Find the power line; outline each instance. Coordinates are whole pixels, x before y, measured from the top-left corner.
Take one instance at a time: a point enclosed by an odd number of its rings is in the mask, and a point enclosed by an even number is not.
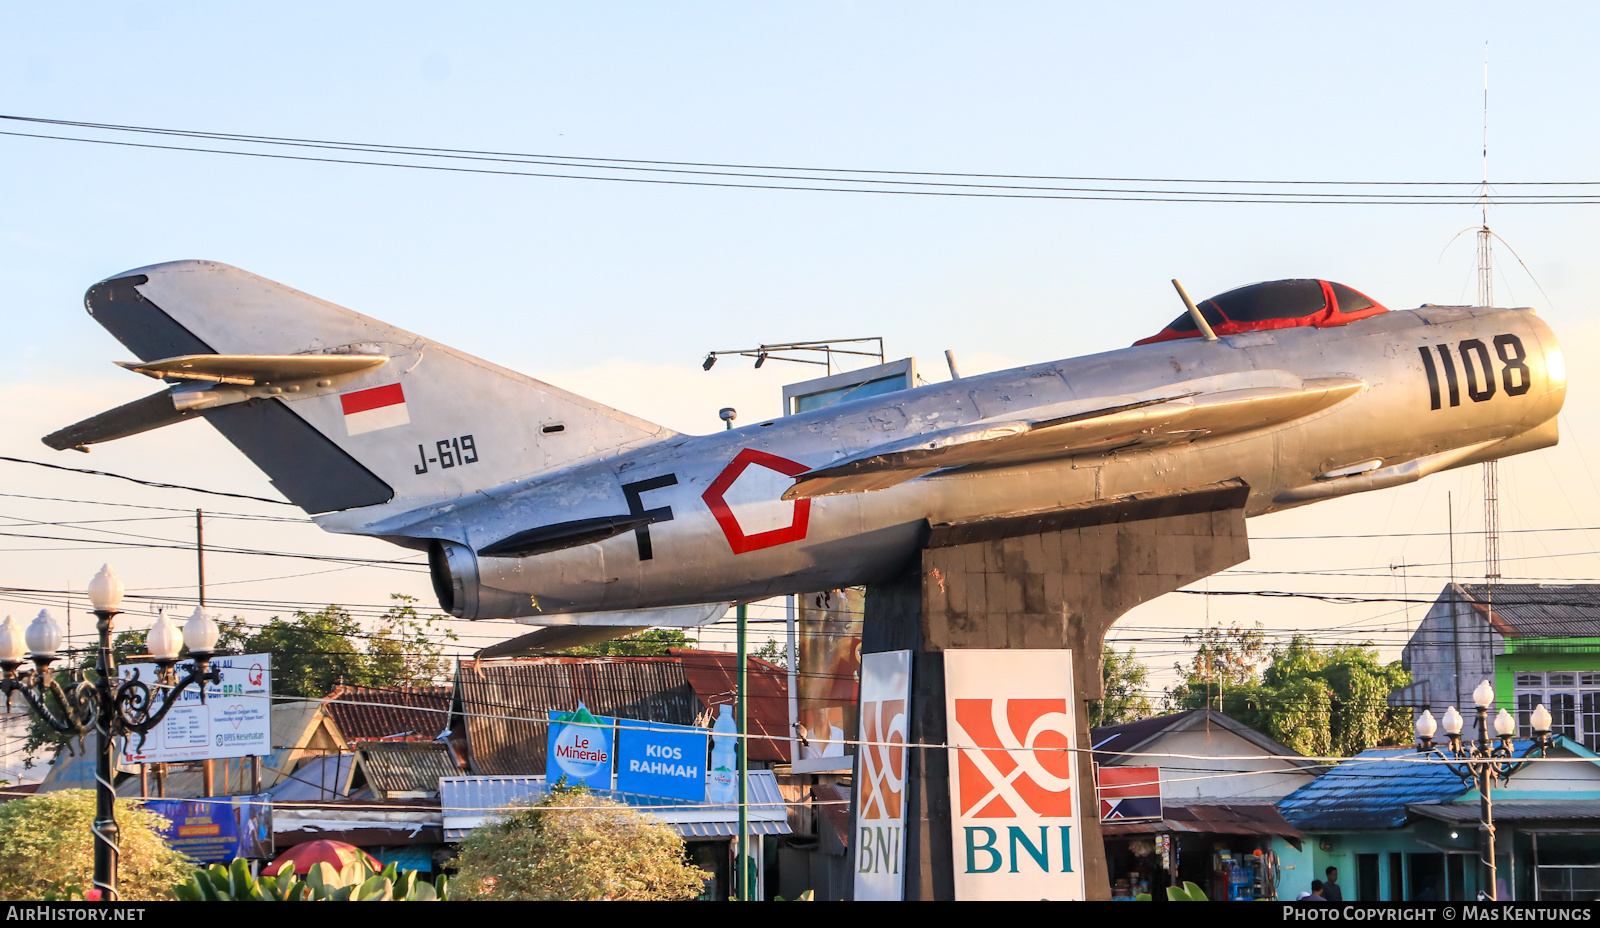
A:
[[[1385,190],[1397,184],[1386,182],[1366,184],[1380,188],[1379,193],[1217,191],[998,184],[981,180],[985,175],[728,167],[715,171],[673,162],[648,162],[628,159],[594,159],[309,140],[1,116],[0,119],[91,130],[172,136],[230,143],[429,159],[465,160],[613,173],[564,173],[174,145],[27,132],[0,132],[3,136],[268,159],[500,176],[757,190],[881,194],[878,195],[1167,203],[1460,206],[1479,202],[1480,194],[1452,193],[1401,194]],[[1600,205],[1600,195],[1545,193],[1503,195],[1497,199],[1514,205]],[[1316,182],[1167,180],[1169,184],[1315,184]],[[719,181],[632,175],[666,173],[726,178]],[[928,181],[903,177],[972,177],[972,180]],[[1560,182],[1528,182],[1527,186],[1558,187]],[[1407,186],[1458,186],[1449,182],[1411,184]],[[1022,178],[989,174],[990,180]],[[1568,186],[1586,186],[1595,182],[1575,182]],[[1118,183],[1147,183],[1123,178]],[[804,173],[770,173],[776,169]],[[878,177],[842,176],[876,174]]]
[[[154,481],[103,471],[59,465],[33,460],[0,455],[0,461],[30,465],[54,470],[114,478],[154,488],[182,490],[216,496],[243,499],[277,505],[294,505],[285,501],[226,491],[220,491]]]

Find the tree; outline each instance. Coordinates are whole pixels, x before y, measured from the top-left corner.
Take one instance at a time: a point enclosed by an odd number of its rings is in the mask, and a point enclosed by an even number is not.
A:
[[[687,862],[681,837],[659,820],[597,796],[584,787],[557,785],[527,808],[473,830],[460,845],[452,897],[490,901],[668,901],[693,899],[702,892],[708,874]]]
[[[1125,654],[1108,645],[1103,645],[1102,666],[1103,699],[1089,701],[1090,727],[1112,725],[1147,717],[1153,712],[1150,701],[1144,694],[1149,671],[1136,657],[1135,649],[1130,647]]]
[[[787,646],[778,642],[776,639],[769,637],[766,642],[749,655],[782,668],[787,668],[788,659]]]
[[[454,631],[435,629],[442,616],[422,618],[415,609],[415,597],[392,593],[393,604],[381,618],[377,632],[369,632],[341,606],[330,605],[314,613],[297,612],[291,621],[274,616],[257,634],[244,636],[237,646],[243,651],[271,653],[274,690],[281,694],[320,699],[340,683],[365,686],[408,686],[432,684],[448,676],[450,665],[444,653],[445,642],[455,640]]]
[[[1247,657],[1241,659],[1237,636],[1229,635],[1220,642],[1201,637],[1201,647],[1188,666],[1180,665],[1181,682],[1166,693],[1171,709],[1212,707],[1309,756],[1350,756],[1380,744],[1405,744],[1412,734],[1409,712],[1387,706],[1387,693],[1410,682],[1409,674],[1396,663],[1381,664],[1372,643],[1318,648],[1307,635],[1295,634],[1285,646],[1268,651],[1266,665],[1258,675]]]
[[[64,790],[11,800],[0,805],[0,900],[41,900],[47,892],[59,892],[75,885],[80,891],[92,888],[93,862],[93,837],[90,829],[95,815],[95,793],[87,790]],[[124,901],[170,900],[172,887],[186,880],[194,866],[166,844],[157,828],[163,820],[131,800],[117,800],[116,814],[120,830],[119,890]]]

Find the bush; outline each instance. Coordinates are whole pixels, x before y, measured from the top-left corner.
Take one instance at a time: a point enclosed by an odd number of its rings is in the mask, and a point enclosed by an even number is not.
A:
[[[94,840],[90,829],[95,815],[95,793],[87,790],[64,790],[0,803],[0,900],[43,900],[49,893],[61,893],[66,887],[92,887]],[[194,865],[167,845],[157,829],[164,820],[140,807],[135,800],[117,800],[116,808],[121,850],[118,884],[122,900],[132,901],[171,899],[171,888],[187,879]]]
[[[461,843],[452,895],[454,899],[508,901],[594,901],[598,900],[661,901],[692,899],[701,893],[708,875],[685,860],[683,841],[671,828],[654,818],[599,797],[582,787],[557,786],[526,808],[474,830]]]

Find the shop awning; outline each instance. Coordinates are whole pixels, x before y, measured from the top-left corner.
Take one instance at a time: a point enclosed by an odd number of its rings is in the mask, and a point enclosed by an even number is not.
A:
[[[1496,822],[1584,821],[1594,827],[1600,827],[1600,800],[1494,800],[1493,805],[1493,816]],[[1480,806],[1478,800],[1468,802],[1452,803],[1412,803],[1406,808],[1414,814],[1452,824],[1475,824],[1479,822]]]
[[[1296,844],[1303,840],[1303,835],[1285,820],[1274,805],[1167,805],[1163,804],[1163,819],[1138,822],[1101,822],[1102,836],[1113,837],[1134,835],[1178,833],[1254,835],[1285,838]]]

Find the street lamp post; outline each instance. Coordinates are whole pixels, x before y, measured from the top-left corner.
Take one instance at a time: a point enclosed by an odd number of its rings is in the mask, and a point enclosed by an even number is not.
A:
[[[190,684],[198,685],[202,704],[205,700],[204,682],[221,683],[220,669],[207,669],[219,634],[216,624],[198,607],[180,632],[176,624],[162,612],[148,634],[146,645],[158,668],[153,682],[143,682],[137,669],[125,680],[118,678],[112,646],[113,621],[123,596],[123,584],[109,566],[103,566],[87,587],[97,621],[98,653],[93,681],[79,669],[67,670],[65,688],[52,668],[62,641],[61,629],[47,610],[42,610],[23,634],[9,615],[0,624],[0,686],[9,708],[12,693],[21,693],[33,713],[58,733],[78,736],[80,746],[92,728],[98,735],[96,766],[96,815],[92,829],[95,841],[93,881],[103,901],[115,901],[120,832],[115,819],[113,772],[116,739],[138,734],[141,739],[159,723]],[[187,645],[194,664],[180,681],[174,669],[181,642]],[[49,704],[52,696],[63,712],[59,717]],[[34,666],[22,670],[25,654]]]
[[[1533,757],[1545,757],[1551,746],[1552,715],[1542,703],[1529,716],[1534,735],[1533,743],[1520,755],[1516,755],[1512,743],[1517,723],[1505,709],[1498,710],[1493,723],[1498,742],[1489,737],[1489,708],[1494,704],[1494,690],[1489,681],[1484,679],[1472,693],[1477,711],[1478,739],[1461,739],[1464,718],[1454,706],[1448,707],[1442,725],[1449,740],[1442,750],[1435,744],[1434,737],[1439,725],[1429,710],[1425,710],[1415,723],[1418,753],[1445,758],[1448,769],[1459,777],[1464,785],[1476,787],[1480,794],[1480,827],[1483,858],[1480,862],[1487,870],[1487,890],[1480,889],[1480,898],[1497,901],[1497,866],[1491,790],[1494,779],[1499,778],[1504,783]]]

